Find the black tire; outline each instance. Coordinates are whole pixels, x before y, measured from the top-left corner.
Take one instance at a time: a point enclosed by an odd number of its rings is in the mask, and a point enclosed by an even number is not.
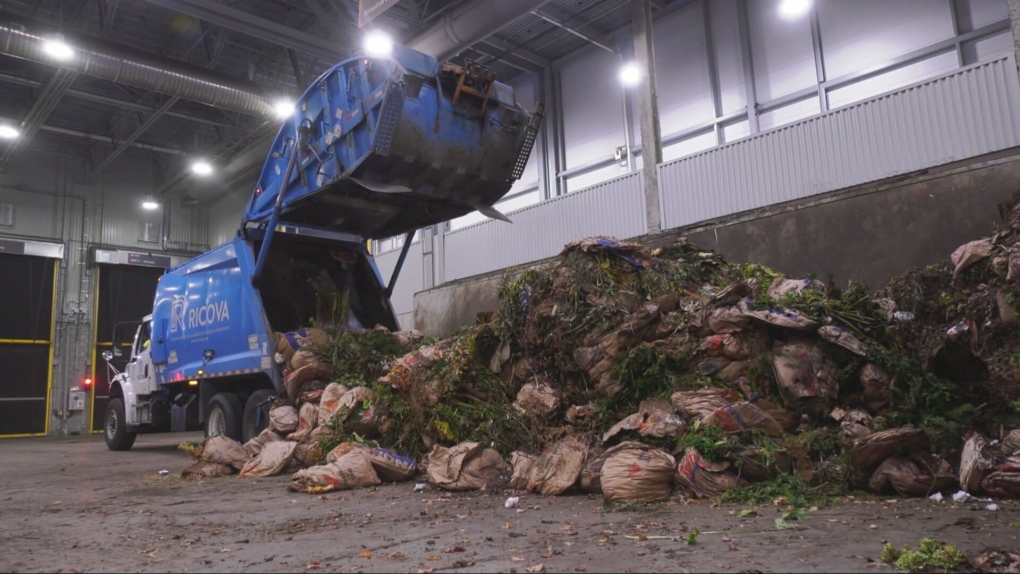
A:
[[[238,397],[232,393],[218,393],[212,397],[206,410],[205,423],[205,434],[207,438],[220,435],[240,441],[241,435],[242,406]]]
[[[259,434],[269,426],[269,414],[270,406],[269,401],[275,394],[273,390],[262,389],[254,392],[247,400],[244,409],[242,428],[242,442],[247,442]]]
[[[125,408],[122,398],[113,398],[108,402],[104,416],[104,435],[105,441],[109,449],[113,451],[126,451],[132,448],[138,433],[128,431],[126,424]]]

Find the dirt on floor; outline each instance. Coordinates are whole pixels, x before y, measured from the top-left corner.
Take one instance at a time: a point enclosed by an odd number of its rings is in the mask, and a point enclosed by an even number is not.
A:
[[[100,436],[6,440],[0,443],[0,572],[276,572],[440,572],[687,572],[894,571],[879,560],[883,542],[916,546],[919,538],[930,537],[953,544],[972,557],[987,549],[1020,550],[1020,504],[998,500],[999,511],[987,510],[985,501],[959,504],[921,499],[848,498],[838,504],[812,511],[786,529],[775,528],[782,509],[686,501],[678,495],[665,504],[605,507],[600,497],[583,495],[548,497],[510,492],[449,493],[431,488],[414,493],[414,482],[316,496],[287,491],[289,475],[257,480],[230,477],[197,482],[183,481],[176,472],[190,461],[176,446],[183,440],[202,440],[196,433],[141,436],[131,452],[109,452]],[[521,496],[517,508],[505,508],[507,496]],[[693,546],[684,541],[695,527],[700,532]],[[745,508],[757,511],[740,517]]]

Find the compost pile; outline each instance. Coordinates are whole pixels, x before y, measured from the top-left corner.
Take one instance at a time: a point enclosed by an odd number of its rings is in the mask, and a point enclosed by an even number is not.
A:
[[[1020,207],[1012,203],[992,236],[960,247],[947,262],[897,277],[876,297],[859,283],[840,288],[812,279],[790,279],[757,264],[733,264],[682,239],[668,248],[653,250],[599,236],[568,245],[554,262],[504,279],[497,309],[445,341],[425,340],[416,332],[390,333],[383,328],[330,335],[313,329],[280,335],[280,357],[286,364],[286,393],[272,410],[270,428],[244,446],[227,439],[209,439],[189,473],[203,476],[232,473],[231,465],[247,477],[294,471],[291,489],[316,492],[411,479],[425,472],[431,485],[449,490],[507,487],[551,495],[577,490],[602,493],[607,501],[661,501],[679,487],[689,496],[770,503],[776,495],[862,490],[919,497],[958,489],[997,496],[1020,494],[1020,431],[1009,431],[1020,425],[1020,341],[1016,305],[1020,290]]]

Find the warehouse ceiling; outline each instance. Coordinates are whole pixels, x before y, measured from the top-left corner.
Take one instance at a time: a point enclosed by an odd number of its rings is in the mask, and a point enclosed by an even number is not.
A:
[[[71,157],[81,167],[76,179],[92,183],[123,162],[152,161],[156,167],[158,195],[181,194],[195,201],[212,201],[233,188],[249,186],[280,120],[239,105],[208,105],[192,91],[165,89],[162,78],[138,78],[121,70],[71,69],[30,53],[32,46],[17,47],[10,37],[37,41],[61,35],[71,47],[86,47],[91,53],[137,63],[141,72],[198,79],[192,88],[213,85],[225,93],[255,94],[267,103],[282,98],[295,99],[306,85],[329,66],[358,52],[365,29],[387,31],[397,42],[410,42],[416,35],[478,0],[402,0],[362,30],[358,26],[358,0],[0,0],[0,34],[8,30],[7,42],[0,42],[0,122],[17,127],[22,135],[18,139],[0,141],[0,169],[10,169],[25,155],[44,153]],[[630,25],[630,0],[551,0],[459,53],[452,60],[474,59],[492,68],[504,81],[522,73],[536,73],[557,59],[590,45],[613,49],[612,33]],[[191,174],[191,163],[197,158],[206,158],[215,166],[245,164],[212,187]],[[655,10],[670,10],[685,0],[654,0]]]

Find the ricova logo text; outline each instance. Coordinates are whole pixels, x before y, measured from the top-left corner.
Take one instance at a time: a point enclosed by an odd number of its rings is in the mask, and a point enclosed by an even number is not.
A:
[[[176,332],[181,329],[208,326],[222,321],[229,320],[229,308],[226,300],[210,303],[197,308],[188,309],[187,301],[184,296],[174,296],[171,309],[170,332]]]

